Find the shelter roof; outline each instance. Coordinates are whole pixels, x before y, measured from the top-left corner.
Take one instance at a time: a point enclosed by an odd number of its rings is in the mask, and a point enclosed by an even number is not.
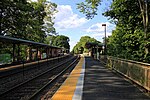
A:
[[[20,44],[29,45],[38,46],[42,46],[54,48],[59,48],[61,47],[51,46],[47,44],[36,42],[22,39],[18,38],[11,37],[7,36],[4,36],[0,35],[0,42],[8,43],[15,44]]]

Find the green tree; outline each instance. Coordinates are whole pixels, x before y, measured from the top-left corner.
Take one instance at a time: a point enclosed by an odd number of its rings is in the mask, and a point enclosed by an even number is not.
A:
[[[149,27],[150,27],[149,21],[150,11],[150,1],[148,0],[138,0],[140,8],[141,14],[143,21],[144,35],[145,40],[144,43],[145,41],[144,47],[145,45],[145,57],[144,55],[145,59],[149,59],[150,61],[150,31]]]
[[[38,2],[27,2],[27,0],[1,0],[0,3],[1,10],[0,11],[1,17],[0,22],[1,20],[1,25],[0,29],[1,33],[0,34],[24,39],[32,40],[38,42],[44,42],[45,36],[46,38],[46,33],[55,33],[55,28],[53,27],[53,23],[54,24],[52,20],[53,18],[53,13],[55,13],[56,9],[56,4],[49,2],[48,2],[45,0],[38,0]]]
[[[86,15],[86,18],[89,19],[95,18],[93,17],[98,14],[97,13],[98,8],[97,8],[100,4],[101,0],[85,0],[85,2],[78,3],[77,5],[77,9],[79,9],[79,11]]]
[[[150,56],[146,53],[144,49],[146,49],[145,44],[147,40],[145,40],[144,31],[143,26],[141,13],[138,1],[134,0],[115,0],[112,4],[110,10],[104,13],[104,15],[110,17],[116,24],[117,25],[115,30],[113,32],[111,37],[109,38],[108,49],[110,55],[121,57],[123,58],[136,60],[140,61],[144,61],[149,62],[150,60]],[[148,41],[150,41],[149,39]]]
[[[46,38],[44,43],[51,45],[52,45],[56,37],[57,36],[52,35],[48,35]]]
[[[79,42],[75,45],[72,52],[77,53],[83,53],[83,52],[87,53],[88,51],[88,50],[85,46],[85,45],[87,42],[100,43],[100,42],[95,39],[88,36],[85,36],[81,37]]]
[[[31,18],[27,19],[29,20],[29,23],[27,27],[27,39],[32,40],[38,42],[44,42],[44,37],[45,39],[46,35],[44,31],[45,30],[41,30],[44,28],[43,23],[44,25],[44,20],[43,22],[45,15],[46,17],[46,12],[44,10],[44,6],[46,1],[44,0],[38,0],[38,2],[31,2],[31,4],[34,10],[33,10],[31,14]]]
[[[56,11],[57,5],[56,4],[51,2],[47,1],[45,5],[45,9],[46,15],[44,18],[44,31],[45,31],[47,35],[53,35],[53,34],[57,35],[56,31],[54,27],[54,21],[53,23],[54,18],[54,14],[57,13],[57,9]]]
[[[46,42],[44,42],[53,46],[56,46],[64,48],[69,50],[70,48],[69,41],[70,41],[69,37],[62,35],[59,35],[55,36],[49,36],[46,38]]]
[[[1,10],[0,11],[1,17],[0,21],[1,19],[1,32],[0,34],[3,35],[8,35],[10,36],[24,38],[26,36],[24,30],[25,32],[28,16],[29,18],[28,13],[29,12],[33,9],[31,9],[31,5],[25,0],[1,0],[0,2],[0,6]]]
[[[104,13],[105,16],[109,16],[113,21],[114,22],[115,22],[118,27],[122,28],[122,31],[126,31],[126,34],[131,35],[131,37],[134,36],[137,38],[138,38],[139,45],[141,43],[141,44],[139,47],[143,46],[144,50],[144,57],[142,56],[145,62],[146,61],[150,61],[150,32],[149,27],[150,27],[149,23],[150,9],[150,1],[148,0],[113,0],[112,4],[110,8],[107,12]],[[78,4],[77,7],[83,14],[85,14],[88,19],[93,18],[93,17],[98,14],[96,12],[99,10],[97,9],[99,4],[100,4],[101,0],[85,0],[84,4],[83,2]],[[139,55],[143,55],[143,50],[139,49],[139,53],[140,52],[142,53]],[[129,48],[131,49],[126,49],[128,50],[134,52],[134,48]],[[138,37],[135,36],[135,35],[139,36],[137,35],[140,34],[142,35]],[[138,30],[141,29],[142,31],[142,32]],[[144,39],[141,40],[141,38],[142,38]],[[125,34],[124,38],[126,36]],[[137,40],[137,39],[135,40],[136,42]],[[117,28],[116,30],[118,31]],[[128,39],[130,38],[125,38]],[[122,34],[121,32],[120,34]],[[141,41],[139,41],[140,39]],[[136,45],[135,47],[137,47]],[[128,52],[127,50],[126,52]],[[142,43],[141,42],[142,41]]]

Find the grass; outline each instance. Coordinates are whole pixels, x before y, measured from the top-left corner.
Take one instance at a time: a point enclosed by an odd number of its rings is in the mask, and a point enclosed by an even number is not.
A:
[[[0,65],[3,64],[7,64],[11,62],[12,61],[11,54],[0,54]]]

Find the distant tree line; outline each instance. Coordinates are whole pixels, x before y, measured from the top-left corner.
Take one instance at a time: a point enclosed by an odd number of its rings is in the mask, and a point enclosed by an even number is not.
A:
[[[76,54],[80,53],[80,54],[84,53],[88,53],[89,51],[90,50],[86,48],[85,45],[87,42],[96,43],[100,44],[102,42],[100,42],[95,39],[88,36],[84,36],[82,37],[81,37],[79,41],[73,48],[72,52]]]

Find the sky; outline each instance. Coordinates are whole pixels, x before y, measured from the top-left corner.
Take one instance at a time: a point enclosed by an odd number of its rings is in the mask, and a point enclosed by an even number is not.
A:
[[[102,16],[102,13],[106,11],[109,7],[111,3],[111,0],[102,0],[101,4],[98,8],[98,15],[96,15],[93,19],[89,20],[86,19],[85,15],[78,11],[76,3],[84,2],[84,0],[49,0],[52,2],[57,4],[57,8],[58,12],[55,15],[54,24],[55,22],[54,26],[56,30],[59,34],[60,35],[64,35],[68,37],[69,37],[70,41],[69,43],[70,45],[70,50],[77,44],[82,36],[89,36],[98,40],[99,41],[103,42],[104,32],[104,26],[102,26],[102,24],[106,24],[106,36],[110,36],[112,31],[113,30],[115,29],[115,25],[110,23],[110,22],[107,17]]]

